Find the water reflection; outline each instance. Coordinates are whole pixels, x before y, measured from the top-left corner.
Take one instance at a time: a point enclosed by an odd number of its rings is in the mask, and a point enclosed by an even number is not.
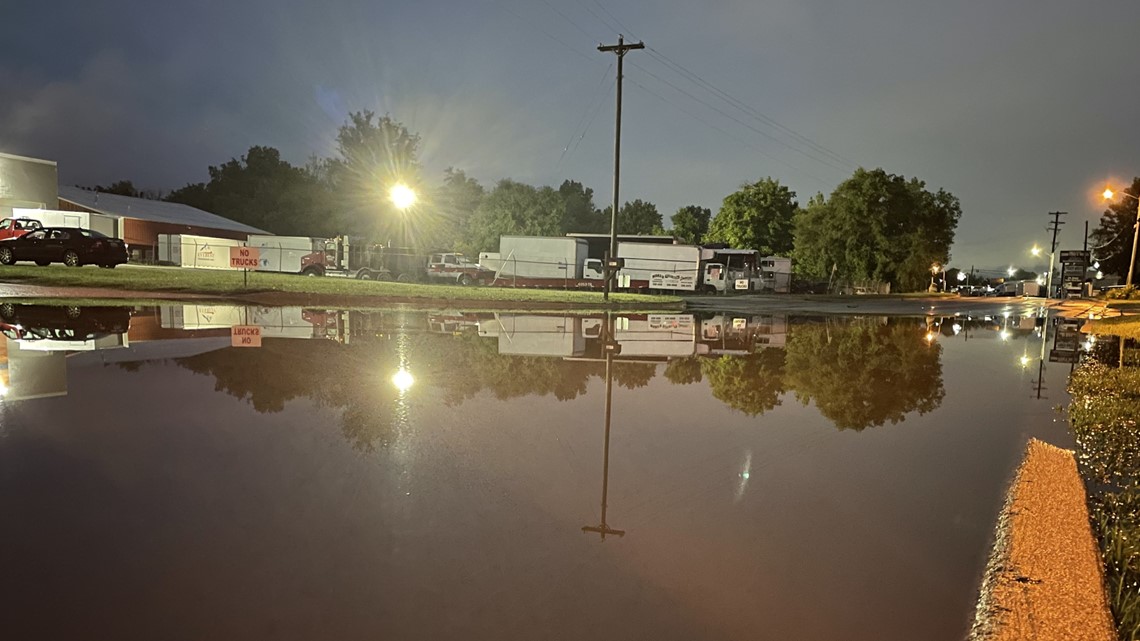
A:
[[[714,398],[747,416],[760,416],[781,405],[789,395],[803,405],[813,406],[837,428],[857,430],[903,421],[908,415],[929,413],[944,401],[941,341],[1040,339],[1040,354],[1027,347],[1010,360],[1027,370],[1036,359],[1041,379],[1046,354],[1055,362],[1072,341],[1064,329],[1053,334],[1055,345],[1047,351],[1044,318],[1010,316],[897,318],[875,317],[834,318],[769,315],[616,314],[610,317],[537,314],[367,312],[286,307],[174,305],[134,309],[6,305],[0,309],[6,341],[4,383],[10,401],[67,392],[65,354],[114,348],[126,350],[112,361],[132,370],[155,358],[169,359],[192,372],[213,377],[216,390],[246,401],[259,412],[280,412],[291,401],[306,399],[320,406],[340,409],[343,435],[364,452],[391,442],[395,417],[405,414],[421,386],[436,391],[447,405],[459,405],[484,393],[501,400],[540,394],[567,401],[585,395],[592,379],[602,379],[623,389],[647,387],[660,374],[671,385],[706,385]],[[242,323],[261,326],[264,346],[257,349],[229,349],[229,328]],[[195,347],[181,351],[169,345],[195,338]]]

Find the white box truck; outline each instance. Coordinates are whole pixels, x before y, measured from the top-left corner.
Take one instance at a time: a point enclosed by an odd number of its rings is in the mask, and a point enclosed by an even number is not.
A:
[[[258,235],[250,235],[246,244],[250,247],[259,248],[260,258],[259,271],[265,271],[291,273],[299,274],[313,260],[312,255],[324,253],[326,240],[322,238],[286,236]],[[309,261],[303,261],[307,256]]]
[[[121,238],[120,218],[97,213],[42,209],[13,208],[13,218],[33,219],[38,221],[45,227],[76,227],[96,231],[112,238]]]
[[[158,260],[160,264],[168,264],[182,267],[206,269],[229,270],[229,248],[242,246],[244,242],[239,240],[180,234],[158,234]]]
[[[701,286],[701,270],[702,260],[711,258],[711,253],[697,246],[685,245],[641,243],[618,243],[618,257],[624,259],[624,265],[620,271],[620,275],[629,277],[631,282],[647,282],[648,289],[695,291]]]
[[[493,272],[495,279],[577,280],[582,278],[582,268],[588,257],[588,244],[584,239],[568,237],[545,237],[501,236],[499,252],[486,252],[479,255],[479,264],[482,269]]]

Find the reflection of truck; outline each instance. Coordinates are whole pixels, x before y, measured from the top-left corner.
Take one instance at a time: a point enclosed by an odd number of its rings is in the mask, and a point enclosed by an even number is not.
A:
[[[97,213],[41,209],[13,208],[13,219],[31,219],[39,222],[44,227],[75,227],[97,231],[111,238],[121,238],[119,226],[119,218]]]

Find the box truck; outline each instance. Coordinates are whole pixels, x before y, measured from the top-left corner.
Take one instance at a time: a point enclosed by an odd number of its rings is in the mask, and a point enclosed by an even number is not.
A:
[[[112,238],[121,238],[120,218],[96,213],[42,209],[14,208],[12,218],[17,219],[29,219],[37,221],[44,227],[76,227],[96,231]]]

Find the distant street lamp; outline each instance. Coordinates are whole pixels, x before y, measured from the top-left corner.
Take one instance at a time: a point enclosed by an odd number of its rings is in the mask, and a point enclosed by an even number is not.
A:
[[[1131,287],[1133,280],[1133,276],[1137,253],[1137,242],[1140,235],[1140,198],[1126,192],[1120,192],[1124,195],[1132,198],[1137,201],[1136,221],[1134,223],[1134,236],[1131,255],[1126,283],[1126,287]],[[1112,200],[1115,194],[1110,188],[1106,187],[1102,195],[1106,201]]]
[[[935,279],[941,268],[941,266],[937,263],[933,263],[931,267],[931,274],[932,274],[930,287],[929,292],[935,292],[938,290]]]
[[[1016,268],[1012,267],[1009,267],[1007,271],[1008,276],[1012,278],[1015,274],[1017,272]]]
[[[1035,245],[1034,245],[1031,250],[1031,254],[1036,257],[1040,256],[1042,251],[1042,250],[1039,246]]]

